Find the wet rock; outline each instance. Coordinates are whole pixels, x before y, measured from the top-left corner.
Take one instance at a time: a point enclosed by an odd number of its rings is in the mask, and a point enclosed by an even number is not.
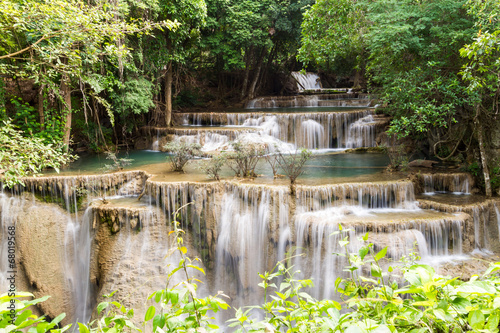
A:
[[[434,164],[437,164],[438,162],[430,160],[426,160],[419,159],[409,162],[408,165],[410,167],[417,167],[432,168]]]
[[[37,205],[27,204],[17,217],[18,221],[16,231],[16,236],[19,264],[25,274],[27,285],[23,284],[21,278],[16,282],[18,290],[32,291],[35,297],[51,296],[48,300],[38,305],[42,312],[50,317],[54,318],[61,313],[65,312],[69,315],[62,323],[69,323],[73,319],[70,314],[74,311],[73,299],[74,295],[68,284],[67,268],[63,266],[63,255],[70,256],[69,249],[65,248],[65,233],[68,223],[68,213],[64,210],[53,204],[35,203]]]

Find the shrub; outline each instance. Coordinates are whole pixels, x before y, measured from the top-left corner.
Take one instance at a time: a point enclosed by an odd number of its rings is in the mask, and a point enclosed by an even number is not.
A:
[[[228,157],[233,160],[228,164],[230,168],[234,171],[237,177],[256,177],[255,169],[258,162],[261,157],[265,155],[265,150],[261,147],[257,145],[247,144],[243,144],[240,142],[232,142],[231,144],[235,152],[230,153]]]
[[[197,143],[188,143],[184,141],[176,140],[166,144],[164,147],[167,151],[171,152],[172,155],[167,157],[171,165],[173,171],[183,172],[184,167],[190,159],[201,155],[201,145]]]
[[[103,171],[107,172],[116,171],[120,171],[124,169],[124,167],[129,165],[135,160],[131,159],[123,158],[118,158],[115,152],[107,151],[105,152],[106,156],[106,159],[111,160],[112,164],[105,164]]]
[[[307,161],[311,158],[312,152],[306,149],[301,149],[300,153],[296,151],[295,153],[283,153],[278,150],[277,157],[277,162],[279,166],[282,171],[290,180],[290,184],[291,194],[295,194],[295,185],[296,179],[304,173],[303,167]]]
[[[58,327],[60,323],[66,316],[64,313],[59,315],[51,321],[49,323],[44,316],[39,317],[33,313],[30,307],[31,306],[47,300],[50,296],[44,296],[44,297],[32,300],[26,300],[26,298],[31,298],[35,296],[30,293],[11,290],[7,293],[0,295],[0,332],[11,332],[15,333],[20,332],[32,332],[43,333],[47,332],[56,333],[61,333],[67,331],[71,326],[71,324],[65,326],[59,329]]]
[[[63,145],[59,142],[53,141],[47,144],[42,138],[34,137],[24,137],[21,132],[14,126],[10,120],[6,120],[0,127],[0,177],[4,187],[11,187],[17,184],[23,185],[22,177],[35,176],[40,175],[45,168],[54,168],[58,173],[60,167],[71,162],[78,157],[66,153]]]
[[[222,153],[221,154],[215,155],[212,158],[202,162],[200,168],[210,179],[214,179],[218,181],[220,180],[220,172],[221,170],[225,163],[226,165],[227,159],[226,154]]]
[[[274,153],[272,153],[268,150],[266,155],[264,157],[270,166],[272,170],[274,179],[279,177],[278,172],[279,167],[278,160],[278,155]]]

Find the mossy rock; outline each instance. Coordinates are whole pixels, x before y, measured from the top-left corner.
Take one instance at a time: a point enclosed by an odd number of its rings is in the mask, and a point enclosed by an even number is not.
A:
[[[358,148],[354,148],[345,150],[344,153],[385,153],[386,151],[387,150],[383,147],[362,147]]]

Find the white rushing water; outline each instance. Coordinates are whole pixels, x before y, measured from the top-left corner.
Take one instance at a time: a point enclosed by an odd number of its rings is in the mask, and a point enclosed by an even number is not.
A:
[[[67,282],[73,293],[72,299],[74,304],[74,322],[87,322],[90,318],[95,301],[93,299],[93,287],[90,282],[90,269],[92,237],[91,227],[92,215],[91,208],[87,208],[80,220],[77,213],[68,217],[65,234],[64,243],[65,252],[64,255],[64,267],[66,272]]]
[[[297,82],[297,86],[299,90],[312,90],[321,89],[322,87],[321,82],[319,76],[315,73],[308,72],[304,74],[300,72],[293,72],[291,73],[293,77]]]
[[[338,243],[346,234],[336,234],[341,223],[351,239],[347,251],[357,252],[361,245],[357,239],[367,232],[376,252],[387,245],[389,258],[396,260],[415,251],[422,257],[422,261],[437,265],[462,259],[466,253],[464,242],[465,223],[473,223],[477,244],[471,244],[483,252],[487,249],[486,226],[488,219],[488,205],[473,211],[473,219],[462,213],[444,213],[421,209],[415,199],[413,184],[408,181],[336,184],[316,186],[297,186],[295,196],[290,196],[289,187],[231,183],[165,183],[147,182],[150,204],[112,195],[138,192],[133,183],[136,175],[131,174],[116,180],[116,176],[100,177],[100,185],[106,184],[111,205],[124,208],[119,211],[119,228],[95,254],[93,244],[103,240],[94,234],[110,228],[109,222],[95,226],[97,214],[102,208],[91,207],[76,214],[64,214],[61,243],[66,284],[71,291],[75,319],[87,320],[98,296],[118,289],[127,306],[136,307],[134,300],[143,300],[151,290],[163,288],[168,271],[178,262],[178,257],[165,258],[172,244],[168,237],[168,220],[178,208],[193,202],[181,210],[182,228],[187,231],[185,242],[193,256],[200,254],[210,263],[207,289],[200,293],[223,291],[231,297],[232,306],[242,306],[261,302],[258,273],[269,271],[293,249],[295,256],[291,262],[301,273],[297,276],[313,280],[315,285],[311,292],[317,298],[333,297],[335,279],[342,275],[347,262],[342,258],[332,254],[346,251]],[[1,195],[1,228],[20,222],[17,217],[31,201],[14,196]],[[47,180],[53,194],[65,200],[67,205],[75,200],[70,184],[78,184],[78,179],[68,177]],[[99,291],[91,278],[92,264],[99,257]],[[0,261],[3,280],[5,284],[5,262]],[[91,185],[94,178],[89,176],[85,181]],[[91,193],[98,193],[100,189],[94,188]]]
[[[423,175],[424,185],[424,195],[433,195],[436,193],[449,193],[457,195],[463,194],[467,195],[471,194],[471,189],[472,179],[471,175],[464,173],[456,173],[452,174],[440,173],[433,174],[427,174]]]
[[[175,136],[179,140],[198,143],[203,146],[202,151],[227,150],[229,141],[243,141],[247,143],[263,144],[272,151],[275,144],[287,151],[294,151],[299,148],[316,149],[342,149],[375,146],[376,124],[373,118],[373,111],[369,110],[360,110],[362,111],[311,113],[279,114],[267,113],[235,113],[225,115],[228,126],[233,127],[227,129],[197,130],[191,134],[185,134],[188,130],[179,131]],[[253,142],[247,139],[252,138]]]
[[[0,220],[1,224],[0,245],[0,286],[2,289],[2,293],[7,292],[10,288],[11,281],[7,280],[11,275],[9,272],[17,270],[17,266],[11,266],[9,260],[9,254],[15,255],[14,251],[10,250],[14,244],[9,244],[9,232],[16,228],[17,217],[19,213],[23,211],[26,201],[18,197],[6,195],[3,191],[0,194]]]

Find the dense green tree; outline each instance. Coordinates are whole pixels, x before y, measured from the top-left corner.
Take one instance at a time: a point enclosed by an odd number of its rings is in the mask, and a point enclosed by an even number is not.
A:
[[[31,1],[7,0],[0,3],[0,36],[3,41],[0,46],[0,73],[8,76],[33,79],[52,94],[58,97],[64,114],[64,143],[68,146],[70,139],[72,112],[72,103],[71,96],[73,88],[79,88],[82,94],[91,94],[98,103],[106,108],[112,124],[114,120],[109,101],[98,95],[104,88],[107,77],[101,73],[103,61],[114,63],[121,71],[131,51],[122,43],[126,35],[136,33],[146,33],[156,27],[173,27],[172,23],[166,21],[154,23],[137,20],[133,21],[122,19],[127,13],[127,8],[124,3],[110,3],[106,1],[100,1],[91,5],[79,0],[64,1],[58,0]],[[86,96],[82,99],[86,107]]]
[[[455,123],[471,104],[465,85],[460,79],[459,72],[463,62],[458,51],[470,38],[473,24],[464,7],[465,0],[434,0],[416,1],[412,0],[342,1],[319,1],[307,12],[303,27],[303,45],[300,50],[300,59],[306,62],[314,62],[335,68],[335,63],[344,63],[344,57],[357,57],[357,65],[365,64],[373,91],[379,93],[386,107],[385,111],[394,116],[390,131],[400,137],[415,136],[429,139],[431,154],[436,144],[448,142],[456,134],[449,131],[451,124]]]
[[[22,177],[40,175],[43,169],[50,167],[58,171],[60,167],[72,161],[75,157],[64,151],[65,146],[60,142],[53,141],[48,143],[40,137],[27,137],[23,135],[24,133],[16,129],[10,121],[4,121],[0,127],[0,178],[4,187],[11,187],[17,184],[23,184]]]
[[[469,12],[475,20],[476,33],[472,43],[466,45],[460,50],[461,54],[467,61],[463,68],[463,77],[469,84],[468,88],[471,95],[475,97],[474,104],[473,120],[475,125],[475,133],[479,146],[483,171],[485,182],[486,195],[491,197],[492,193],[489,171],[489,159],[486,150],[486,144],[485,133],[495,129],[488,126],[488,124],[494,124],[498,121],[497,116],[499,110],[499,106],[498,102],[500,94],[500,21],[498,17],[500,13],[500,1],[478,1],[470,0],[468,3]]]
[[[207,20],[207,26],[203,32],[203,45],[214,65],[214,69],[218,72],[243,70],[243,76],[239,87],[239,99],[252,98],[257,94],[259,86],[265,82],[265,74],[273,66],[279,71],[292,67],[300,39],[302,16],[305,7],[314,2],[310,0],[273,0],[259,1],[251,0],[241,1],[219,0],[207,0],[209,16]]]
[[[339,73],[345,73],[349,74],[354,69],[360,69],[365,62],[365,52],[366,44],[365,35],[368,29],[365,14],[364,6],[352,0],[319,0],[309,9],[304,13],[304,20],[302,24],[302,42],[298,54],[298,59],[307,65],[311,64],[318,68]],[[356,87],[359,81],[355,82]]]
[[[489,175],[491,156],[487,151],[488,142],[485,138],[494,128],[497,121],[500,74],[500,26],[499,22],[500,4],[498,0],[427,0],[421,1],[369,0],[320,0],[306,12],[303,27],[303,44],[299,52],[299,60],[335,71],[345,63],[344,57],[356,58],[356,65],[365,64],[371,91],[379,94],[385,107],[383,111],[393,116],[389,132],[401,138],[410,137],[427,142],[430,154],[446,160],[456,155],[460,147],[470,147],[471,142],[478,145],[485,182],[485,189],[488,196],[492,194]]]
[[[146,75],[156,78],[159,86],[160,81],[163,80],[164,94],[163,119],[156,120],[163,123],[170,127],[172,123],[172,91],[174,68],[184,64],[189,61],[196,47],[200,34],[200,29],[205,25],[207,16],[207,8],[204,0],[177,0],[171,1],[163,0],[159,0],[156,6],[147,13],[147,17],[155,21],[161,21],[165,20],[172,21],[176,23],[175,29],[169,30],[155,30],[154,34],[150,36],[144,36],[139,42],[141,54],[139,59],[142,69]]]
[[[465,44],[472,32],[472,23],[466,12],[463,0],[430,0],[421,2],[405,1],[381,0],[367,3],[367,19],[373,23],[366,36],[369,53],[367,68],[372,78],[372,84],[381,87],[377,90],[387,106],[386,111],[394,117],[390,131],[400,137],[411,136],[426,137],[430,145],[430,152],[435,153],[436,143],[449,143],[458,135],[451,130],[451,125],[463,117],[471,103],[465,87],[458,74],[462,63],[458,50]]]

